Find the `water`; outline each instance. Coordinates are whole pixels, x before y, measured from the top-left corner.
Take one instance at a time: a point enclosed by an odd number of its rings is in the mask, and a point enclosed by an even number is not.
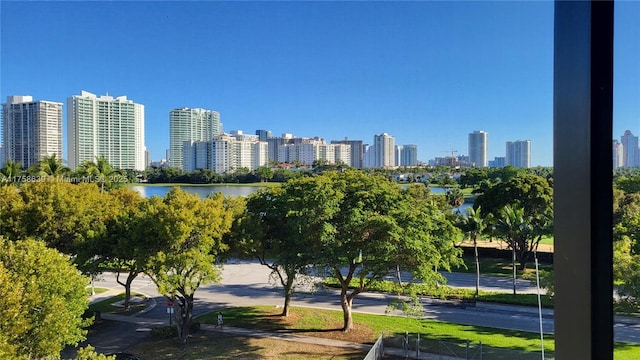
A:
[[[197,194],[202,198],[204,198],[213,193],[222,193],[226,196],[239,197],[237,196],[245,197],[265,187],[260,186],[242,185],[236,185],[232,186],[226,185],[213,185],[201,186],[181,185],[180,188],[185,191]],[[155,196],[164,197],[167,192],[177,185],[145,186],[133,185],[128,187],[138,192],[144,197],[148,197]],[[440,187],[430,187],[432,194],[441,194],[445,192],[445,189]],[[459,209],[461,214],[466,214],[466,208],[473,205],[465,202]],[[452,210],[456,212],[457,208]]]
[[[181,185],[180,188],[185,191],[199,195],[199,197],[204,198],[213,193],[222,193],[226,196],[241,197],[245,197],[258,190],[264,187],[259,186],[241,185],[242,186],[217,185],[199,186]],[[155,196],[164,197],[171,189],[178,185],[145,186],[134,185],[129,187],[129,188],[138,192],[144,197],[148,197]]]

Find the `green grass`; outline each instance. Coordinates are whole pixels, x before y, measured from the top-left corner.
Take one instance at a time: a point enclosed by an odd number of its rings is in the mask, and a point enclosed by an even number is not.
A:
[[[483,346],[488,346],[529,351],[539,350],[540,342],[538,333],[532,333],[446,323],[425,319],[417,319],[405,317],[353,313],[354,324],[373,330],[370,342],[374,342],[379,333],[384,333],[389,345],[395,347],[401,347],[401,336],[408,332],[414,335],[420,332],[424,346],[429,347],[429,341],[433,342],[438,340],[451,342],[464,343],[469,340],[475,343],[482,341]],[[222,310],[225,315],[225,325],[247,328],[255,328],[267,331],[281,331],[285,329],[279,316],[274,316],[273,307],[263,306],[254,307],[228,308]],[[341,325],[343,312],[326,310],[294,307],[291,311],[301,320],[289,325],[288,330],[303,331],[319,331],[329,329],[336,330],[336,324]],[[197,318],[198,322],[215,324],[215,312]],[[545,347],[546,351],[552,352],[554,348],[553,336],[545,336]]]
[[[537,352],[540,348],[539,333],[534,333],[446,323],[427,319],[354,313],[353,318],[358,329],[367,328],[373,330],[369,341],[373,342],[380,333],[385,333],[386,346],[401,347],[402,336],[407,332],[413,336],[420,334],[423,351],[436,350],[437,340],[463,344],[468,340],[475,344],[482,342],[485,354],[490,351],[500,352],[502,348],[503,356],[495,355],[492,359],[509,359],[513,354],[506,349],[530,352]],[[215,324],[217,311],[222,311],[225,317],[225,324],[236,327],[251,328],[269,331],[319,331],[336,330],[336,324],[341,324],[343,312],[317,309],[292,307],[292,312],[297,320],[285,323],[282,317],[278,316],[279,311],[270,306],[255,306],[220,309],[200,317],[196,320],[203,323]],[[630,360],[640,358],[640,345],[621,343],[615,343],[615,360]],[[553,335],[545,335],[544,339],[545,353],[553,354],[555,344]]]
[[[485,302],[530,306],[538,306],[537,294],[514,294],[499,292],[492,292],[480,291],[479,295],[476,299],[474,289],[457,288],[446,286],[440,286],[436,287],[419,284],[411,284],[401,289],[396,282],[388,281],[383,281],[372,284],[370,292],[398,293],[409,294],[414,293],[418,295],[442,299],[450,299]],[[546,308],[553,308],[553,301],[549,296],[541,295],[542,306]],[[323,285],[334,288],[340,287],[336,278],[326,278]],[[357,280],[352,280],[353,287],[357,286]]]
[[[540,242],[540,244],[553,245],[554,243],[554,237],[552,236],[544,236]]]
[[[110,313],[113,312],[122,312],[123,308],[118,306],[110,305],[119,301],[124,300],[125,296],[124,292],[120,294],[89,305],[88,309],[85,312],[85,314],[92,314],[96,312]],[[141,305],[131,304],[132,311],[136,311],[140,310],[147,305]],[[138,296],[140,295],[132,291],[131,296]]]
[[[491,276],[495,276],[512,277],[513,275],[512,264],[510,260],[479,257],[481,277],[482,275]],[[452,272],[475,273],[475,261],[473,257],[464,256],[463,259],[465,266],[456,267],[451,269]],[[553,266],[549,264],[539,264],[539,270],[549,271],[553,271]],[[528,263],[525,272],[533,272],[535,264],[531,263]],[[522,276],[522,272],[518,272],[518,276]]]
[[[97,287],[93,289],[97,295],[98,294],[103,293],[109,290],[110,289]],[[92,294],[92,290],[91,286],[88,286],[85,291],[88,296],[91,296]]]

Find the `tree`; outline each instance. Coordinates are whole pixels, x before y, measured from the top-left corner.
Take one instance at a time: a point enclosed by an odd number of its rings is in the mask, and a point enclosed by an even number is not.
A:
[[[343,331],[353,330],[352,310],[353,300],[360,294],[368,290],[373,282],[379,281],[391,271],[396,270],[410,271],[415,277],[435,286],[438,281],[444,282],[444,278],[437,272],[435,268],[448,270],[452,264],[460,264],[460,251],[454,248],[454,242],[459,238],[459,230],[453,226],[444,213],[428,201],[421,201],[405,192],[394,183],[380,176],[369,176],[359,171],[347,171],[339,173],[327,173],[323,176],[328,177],[338,199],[338,210],[325,224],[334,230],[322,240],[320,249],[316,253],[316,263],[330,271],[337,279],[341,286],[340,295],[344,321]]]
[[[243,253],[258,259],[261,264],[269,268],[283,287],[284,301],[282,316],[288,316],[296,279],[301,274],[305,274],[314,260],[314,254],[318,247],[333,230],[329,223],[331,216],[336,212],[339,200],[326,177],[314,177],[292,180],[281,186],[265,189],[251,195],[247,200],[246,212],[242,220],[242,239],[237,243]]]
[[[258,167],[255,171],[258,176],[262,182],[268,181],[274,177],[274,173],[272,169],[270,167],[264,166],[260,166],[262,167]]]
[[[506,205],[496,220],[495,230],[507,243],[512,252],[513,278],[513,292],[516,293],[516,260],[519,264],[517,269],[521,271],[526,268],[526,264],[537,250],[539,243],[545,235],[549,235],[553,233],[553,216],[551,211],[538,215],[527,215],[522,207]]]
[[[553,190],[546,179],[536,175],[530,174],[519,174],[512,177],[507,181],[503,181],[493,185],[484,191],[474,202],[474,208],[481,207],[486,215],[490,213],[497,218],[505,205],[518,206],[524,209],[526,216],[538,216],[551,211],[553,200]]]
[[[628,303],[634,306],[638,307],[640,303],[640,193],[634,191],[633,187],[622,186],[625,191],[614,187],[614,227],[613,231],[614,239],[614,278],[619,284],[617,287],[618,294]],[[616,187],[620,187],[620,184],[616,183]]]
[[[156,284],[160,293],[175,302],[180,311],[176,323],[180,345],[186,345],[192,320],[195,291],[203,284],[218,282],[220,278],[220,269],[215,264],[219,255],[227,250],[227,245],[222,242],[223,236],[229,232],[233,221],[233,211],[229,209],[227,200],[219,193],[205,199],[201,199],[174,187],[164,198],[163,205],[159,207],[155,223],[151,224],[153,237],[158,242],[160,250],[150,258],[147,268],[148,274]]]
[[[466,172],[460,176],[459,185],[463,188],[470,187],[477,188],[482,181],[488,179],[488,170],[485,168],[478,168],[474,167],[466,170]]]
[[[481,206],[476,209],[472,207],[468,207],[466,211],[467,212],[466,216],[462,216],[459,218],[458,227],[463,231],[469,234],[474,246],[474,256],[476,268],[476,289],[475,296],[479,296],[480,278],[480,268],[477,244],[477,239],[485,230],[491,220],[489,216],[487,219],[482,217]]]
[[[636,193],[640,193],[640,174],[636,174],[635,176],[629,177],[621,177],[615,180],[616,187],[622,190],[627,194]]]
[[[63,160],[58,158],[57,158],[56,154],[52,154],[51,156],[45,157],[39,161],[37,168],[37,174],[41,176],[51,176],[55,177],[63,175],[68,174],[70,170],[69,168],[63,165]]]
[[[447,200],[447,202],[452,208],[456,208],[456,213],[459,214],[460,212],[459,208],[463,205],[465,201],[463,192],[457,187],[453,187],[455,188],[448,188],[445,193],[445,196]]]
[[[10,239],[33,237],[44,241],[47,245],[67,254],[76,254],[78,248],[82,247],[85,242],[95,238],[105,231],[105,220],[114,214],[117,210],[110,202],[109,198],[103,197],[98,188],[91,184],[79,184],[75,185],[63,182],[31,182],[23,184],[18,193],[22,199],[21,211],[12,211],[12,218],[6,220],[13,224],[4,235]]]
[[[95,163],[86,159],[79,167],[78,171],[79,175],[84,176],[91,177],[93,182],[98,183],[102,193],[105,189],[105,185],[109,188],[113,187],[114,179],[121,179],[124,183],[125,176],[121,170],[113,168],[113,167],[105,157],[96,157]]]
[[[26,359],[57,358],[64,347],[70,344],[76,345],[85,338],[87,321],[81,318],[87,307],[88,301],[85,290],[89,280],[80,274],[67,257],[53,249],[47,248],[43,242],[31,239],[14,241],[10,241],[0,238],[0,324],[0,359]]]
[[[158,203],[162,204],[162,199],[158,197],[144,199],[135,191],[128,189],[116,189],[102,196],[112,199],[113,208],[117,209],[117,214],[106,219],[106,229],[101,235],[85,243],[78,251],[77,260],[84,272],[94,274],[102,272],[105,266],[116,269],[116,282],[125,288],[124,310],[128,310],[130,306],[131,292],[131,284],[139,274],[145,271],[149,259],[157,250],[157,243],[152,231],[158,210]],[[125,280],[121,280],[120,274],[124,272],[126,276]]]
[[[0,185],[7,184],[14,182],[16,176],[17,176],[22,172],[21,165],[17,163],[12,160],[8,160],[0,170]]]

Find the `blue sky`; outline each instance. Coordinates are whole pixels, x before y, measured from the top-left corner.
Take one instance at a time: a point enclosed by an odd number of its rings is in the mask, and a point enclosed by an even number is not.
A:
[[[389,133],[395,137],[397,145],[418,144],[419,159],[424,161],[451,153],[468,154],[467,135],[476,129],[489,132],[489,159],[504,155],[506,141],[532,140],[532,165],[552,166],[553,2],[366,2],[223,2],[211,1],[189,2],[146,1],[118,2],[0,2],[0,96],[3,103],[9,95],[32,95],[34,99],[65,102],[67,98],[84,90],[100,95],[125,96],[145,106],[146,144],[154,161],[163,158],[169,145],[169,110],[180,107],[200,107],[220,112],[225,131],[240,129],[249,134],[259,128],[304,137],[320,136],[330,141],[347,137],[372,143],[374,134]],[[614,113],[614,137],[618,139],[627,128],[638,136],[640,129],[640,2],[620,2],[616,9],[616,57]]]

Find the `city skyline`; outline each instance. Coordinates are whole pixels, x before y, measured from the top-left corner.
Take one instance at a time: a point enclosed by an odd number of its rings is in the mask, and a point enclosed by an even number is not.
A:
[[[464,155],[468,132],[479,128],[489,133],[488,159],[504,156],[504,143],[517,139],[531,139],[532,166],[552,166],[552,144],[553,2],[347,2],[236,2],[124,2],[53,2],[49,3],[1,2],[0,96],[29,95],[38,100],[61,101],[83,89],[98,94],[122,94],[146,106],[145,139],[153,160],[164,158],[169,145],[169,110],[181,107],[215,109],[226,128],[251,132],[261,129],[307,137],[321,136],[329,141],[349,138],[371,143],[374,134],[389,133],[401,144],[417,144],[420,162],[447,155],[450,149]],[[614,95],[614,137],[628,130],[640,134],[640,74],[639,3],[616,3],[616,45]]]

